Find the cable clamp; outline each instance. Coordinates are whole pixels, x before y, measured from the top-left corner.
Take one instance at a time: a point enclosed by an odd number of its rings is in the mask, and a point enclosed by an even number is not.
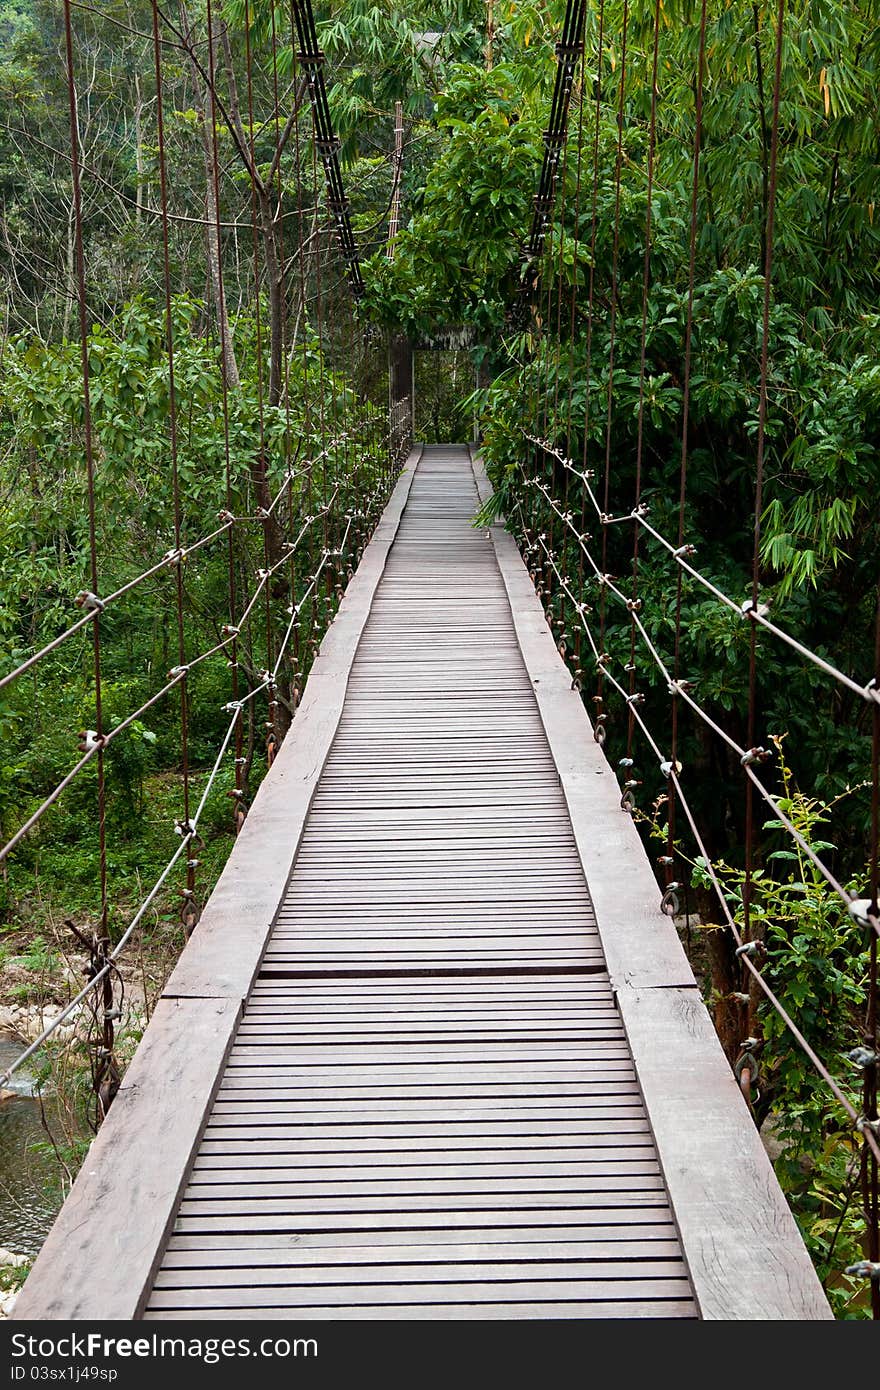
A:
[[[670,867],[674,865],[674,856],[670,855],[662,855],[657,857],[657,863],[664,867]]]
[[[668,684],[668,692],[673,696],[689,692],[693,684],[693,680],[686,678],[672,679]]]
[[[679,891],[682,887],[681,883],[677,881],[672,881],[666,888],[661,899],[660,909],[663,914],[671,918],[679,915],[680,908]]]
[[[187,820],[183,819],[177,819],[174,828],[176,834],[182,837],[188,837],[195,835],[195,827],[191,819]]]
[[[255,517],[260,520],[268,520],[272,517],[270,512],[265,506],[258,506],[255,510]]]
[[[178,679],[186,676],[191,668],[187,665],[178,665],[169,670],[169,676],[174,679]]]
[[[753,958],[759,954],[761,947],[761,943],[757,940],[751,940],[741,944],[736,949],[734,954],[738,957],[748,957]]]
[[[756,607],[752,599],[748,599],[740,605],[740,610],[743,615],[752,617],[753,619],[766,617],[770,611],[769,606],[765,603],[759,602]]]
[[[640,692],[634,692],[626,696],[626,703],[632,706],[634,705],[643,704],[645,701],[645,695]]]
[[[100,748],[105,744],[106,739],[103,735],[99,736],[97,732],[93,730],[81,730],[78,734],[78,743],[79,751],[84,752],[90,752]]]
[[[255,573],[257,578],[261,581],[265,581],[270,577],[272,572],[270,569],[258,569]]]
[[[672,551],[673,557],[677,559],[691,557],[696,554],[696,547],[692,544],[684,544]]]
[[[856,1262],[846,1267],[844,1272],[848,1275],[874,1280],[880,1279],[880,1262],[865,1259]]]
[[[630,514],[633,519],[638,519],[648,514],[650,509],[649,504],[645,502],[639,502],[632,510]]]
[[[660,762],[660,770],[662,775],[668,779],[674,774],[678,777],[682,771],[682,763],[678,760],[667,759]]]
[[[234,514],[229,509],[223,509],[218,512],[218,519],[226,525],[234,523],[236,519]]]
[[[876,1065],[878,1061],[878,1054],[873,1049],[863,1046],[858,1046],[845,1054],[847,1059],[856,1066],[861,1069],[866,1070]]]
[[[634,764],[634,759],[630,757],[624,757],[618,760],[618,767],[625,769],[631,768]]]
[[[742,767],[747,767],[757,763],[760,764],[767,762],[772,757],[772,753],[761,746],[757,746],[748,750],[741,756],[740,760]]]
[[[867,1115],[860,1115],[856,1122],[856,1128],[860,1134],[864,1134],[867,1129],[880,1140],[880,1119],[873,1120],[869,1120]]]
[[[734,991],[728,996],[733,1000],[744,1005],[748,1005],[750,1002],[750,996],[748,992]]]
[[[94,593],[92,591],[83,589],[75,596],[74,603],[86,611],[103,612],[106,606],[105,602]]]
[[[226,624],[222,626],[220,630],[224,637],[228,637],[230,638],[239,636],[240,629],[236,626],[230,624]]]
[[[163,557],[163,562],[171,566],[177,565],[182,563],[186,557],[186,552],[181,548],[168,550]]]
[[[223,712],[231,712],[240,713],[243,708],[243,702],[239,700],[234,700],[228,702],[221,707]]]
[[[569,43],[562,41],[558,41],[555,45],[555,52],[558,57],[567,57],[576,58],[580,56],[584,53],[584,45],[583,41],[577,41]]]
[[[742,1043],[743,1049],[733,1068],[734,1074],[738,1082],[742,1083],[742,1074],[747,1067],[749,1071],[749,1080],[752,1086],[756,1084],[759,1076],[759,1064],[757,1058],[747,1045]],[[755,1042],[751,1038],[748,1042]]]
[[[274,682],[272,674],[268,669],[257,672],[257,679],[258,683],[268,685],[273,685]]]
[[[862,928],[871,928],[880,915],[876,904],[870,898],[853,900],[848,903],[848,912],[854,922]]]
[[[629,611],[634,614],[641,612],[643,604],[641,599],[628,599],[626,606]]]

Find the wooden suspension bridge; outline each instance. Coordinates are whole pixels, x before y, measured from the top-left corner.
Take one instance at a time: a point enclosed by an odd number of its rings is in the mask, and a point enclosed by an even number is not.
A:
[[[707,1013],[637,833],[553,639],[515,542],[500,524],[481,530],[472,524],[486,481],[467,448],[429,448],[412,454],[314,663],[302,703],[198,927],[171,976],[113,1106],[17,1301],[16,1319],[581,1318],[824,1319],[832,1314]]]

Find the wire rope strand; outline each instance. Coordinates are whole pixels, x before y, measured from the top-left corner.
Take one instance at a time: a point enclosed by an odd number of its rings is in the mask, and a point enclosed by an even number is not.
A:
[[[75,277],[80,337],[81,375],[83,399],[84,452],[86,461],[90,579],[93,594],[99,593],[95,462],[91,403],[87,297],[83,237],[83,214],[80,169],[80,137],[73,37],[70,0],[64,0],[64,23],[70,134]],[[97,818],[100,904],[99,923],[94,935],[93,958],[103,965],[111,949],[109,916],[106,814],[105,741],[103,705],[101,627],[97,613],[91,628],[94,688]],[[113,982],[109,970],[102,979],[103,1024],[101,1028],[101,1043],[95,1045],[92,1063],[92,1076],[95,1095],[95,1128],[99,1126],[118,1087],[118,1074],[113,1056],[114,1036]],[[96,992],[94,1010],[96,1022],[98,1008]]]
[[[775,57],[770,140],[770,153],[765,235],[765,254],[759,380],[759,400],[756,455],[756,470],[751,592],[751,613],[757,612],[760,574],[761,521],[762,517],[769,360],[770,317],[778,168],[779,121],[785,17],[785,0],[778,0],[776,19]],[[748,941],[755,935],[753,922],[755,854],[754,777],[750,775],[745,786],[745,873],[742,897],[744,936]],[[756,746],[757,708],[757,629],[753,621],[750,625],[749,652],[747,742],[749,749]],[[746,1028],[749,1035],[757,1030],[757,999],[751,988]]]
[[[170,263],[170,239],[169,232],[162,54],[157,2],[152,0],[153,53],[157,111],[157,146],[162,236],[162,262],[169,406],[169,441],[171,461],[174,525],[174,547],[177,557],[175,565],[175,599],[177,627],[177,669],[186,673],[186,657],[183,572],[184,552],[182,544],[177,388],[175,374],[175,352]],[[183,783],[183,822],[188,825],[190,817],[189,714],[188,686],[185,674],[179,685],[180,704],[181,756]],[[186,935],[190,935],[196,924],[195,879],[196,859],[188,856],[182,916]]]
[[[623,5],[616,148],[614,182],[614,204],[610,301],[608,378],[606,398],[605,444],[603,486],[601,567],[603,577],[608,574],[608,527],[605,519],[609,513],[610,497],[615,356],[619,288],[618,284],[620,233],[620,216],[629,13],[629,0],[624,0]],[[599,591],[600,643],[600,659],[597,664],[597,676],[595,702],[598,717],[604,715],[604,684],[606,617],[606,592],[603,578]]]

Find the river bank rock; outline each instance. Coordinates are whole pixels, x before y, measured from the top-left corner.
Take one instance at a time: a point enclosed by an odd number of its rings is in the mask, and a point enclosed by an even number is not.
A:
[[[34,1042],[41,1034],[58,1016],[62,1010],[62,1006],[39,1004],[17,1004],[0,1004],[0,1032],[10,1033],[25,1043]],[[70,1038],[75,1031],[77,1008],[59,1026],[55,1036],[61,1040]]]
[[[22,1268],[26,1266],[30,1263],[29,1256],[16,1253],[4,1248],[0,1248],[0,1267],[9,1268]]]

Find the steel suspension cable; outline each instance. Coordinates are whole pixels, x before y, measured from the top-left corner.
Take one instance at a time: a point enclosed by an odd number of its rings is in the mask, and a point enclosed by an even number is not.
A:
[[[216,248],[217,319],[220,344],[221,369],[220,373],[226,498],[227,511],[233,512],[233,498],[229,411],[229,371],[232,347],[228,340],[229,327],[227,318],[222,254],[219,167],[217,136],[216,70],[212,0],[206,0],[207,45],[208,49],[208,86],[211,129],[210,147],[211,157],[210,178],[213,184]],[[234,754],[233,821],[236,835],[243,824],[246,812],[243,773],[245,763],[242,722],[240,716],[234,732]],[[230,530],[227,555],[227,580],[230,626],[234,627],[236,604],[236,558],[233,534]],[[232,632],[229,662],[233,703],[238,701],[240,688],[239,671],[238,631]]]
[[[682,546],[684,536],[690,437],[690,409],[693,344],[698,210],[703,129],[703,105],[707,20],[707,0],[701,0],[695,94],[694,132],[688,240],[688,269],[682,402],[682,433],[679,476],[678,523],[678,547]],[[683,590],[683,569],[679,567],[676,574],[675,627],[671,713],[670,765],[673,770],[679,765],[679,707]],[[671,795],[671,781],[667,792],[668,806],[666,865],[668,883],[675,882],[676,841],[675,798]]]
[[[751,612],[757,612],[759,607],[760,551],[768,391],[770,316],[778,168],[779,119],[785,15],[785,0],[778,0],[776,19],[775,59],[770,140],[770,153],[765,238],[765,250],[756,459],[755,506],[753,534]],[[754,818],[754,776],[749,776],[745,786],[745,874],[742,899],[745,940],[751,940],[754,935],[752,916],[754,888],[755,831]],[[753,622],[750,626],[749,654],[747,747],[752,750],[756,745],[757,699],[757,630]],[[756,1027],[756,1000],[751,989],[747,1025],[750,1035]]]
[[[169,431],[174,519],[174,547],[177,557],[175,568],[175,588],[177,631],[177,670],[187,672],[184,624],[183,549],[182,545],[179,464],[177,390],[175,375],[174,328],[172,307],[169,235],[162,57],[157,3],[152,0],[153,50],[157,108],[157,144],[162,226],[163,282],[169,402]],[[183,778],[183,820],[188,824],[190,816],[189,714],[188,684],[185,673],[179,684],[180,704],[181,758]],[[188,856],[182,916],[186,936],[192,934],[198,918],[195,890],[195,871],[198,861]]]
[[[652,236],[653,231],[652,208],[656,138],[657,91],[659,52],[660,11],[661,0],[655,0],[653,19],[653,35],[650,74],[650,102],[646,186],[645,243],[643,262],[636,453],[634,501],[633,511],[638,512],[641,506],[644,439],[645,390],[648,312],[651,274]],[[634,727],[634,697],[636,689],[636,613],[641,607],[639,596],[639,525],[634,521],[633,532],[630,643],[630,705],[628,717],[626,756],[631,764]],[[672,881],[672,866],[667,864],[666,883]]]
[[[91,402],[87,299],[83,234],[83,215],[80,173],[80,136],[70,0],[64,0],[64,21],[70,132],[75,277],[80,336],[84,442],[87,481],[89,556],[92,593],[99,592],[96,510],[95,464]],[[100,615],[96,614],[92,626],[92,643],[95,721],[94,741],[97,765],[97,813],[100,909],[98,926],[94,934],[93,957],[102,965],[110,953],[106,816],[105,739],[102,691],[102,660]],[[103,1013],[102,1046],[96,1050],[92,1074],[97,1101],[96,1124],[100,1124],[118,1085],[118,1074],[114,1057],[113,996],[112,980],[109,971],[104,975],[102,993]]]
[[[601,555],[602,574],[606,575],[608,566],[608,532],[607,521],[610,505],[614,372],[619,289],[618,283],[620,232],[621,179],[622,173],[629,10],[628,0],[624,0],[623,6],[616,149],[614,183],[614,205],[609,329],[609,355],[606,409],[604,470],[602,515],[600,519],[602,540]],[[605,714],[604,701],[605,634],[606,624],[606,592],[602,582],[599,597],[600,625],[600,648],[603,659],[598,663],[595,702],[597,717]]]

